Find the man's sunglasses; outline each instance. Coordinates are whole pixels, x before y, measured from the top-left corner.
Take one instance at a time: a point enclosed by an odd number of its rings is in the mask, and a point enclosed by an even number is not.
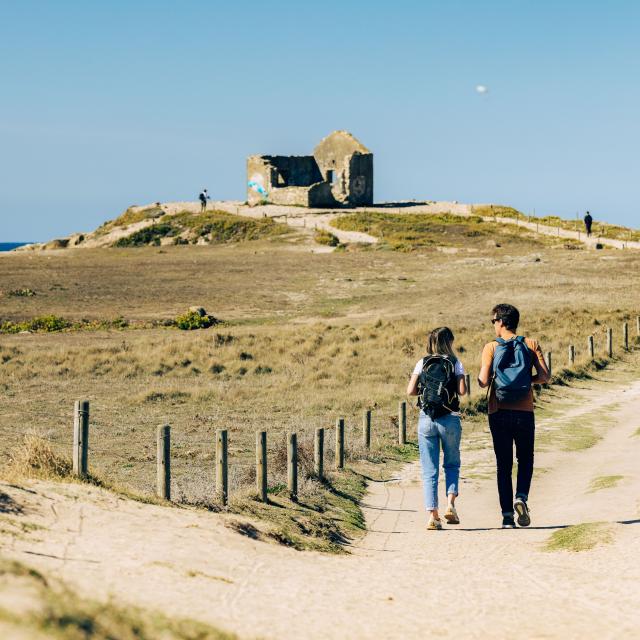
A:
[[[493,318],[492,320],[491,318],[491,323],[494,324],[499,321],[501,321],[501,319],[499,318]]]

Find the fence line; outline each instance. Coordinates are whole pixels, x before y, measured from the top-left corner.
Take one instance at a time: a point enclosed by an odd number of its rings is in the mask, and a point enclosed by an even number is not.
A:
[[[214,439],[179,442],[172,441],[170,425],[157,426],[156,437],[156,494],[162,499],[171,501],[171,449],[185,446],[214,445]],[[88,478],[90,406],[89,400],[78,400],[74,402],[73,419],[72,467],[74,476]],[[227,506],[229,498],[229,445],[227,429],[217,429],[215,439],[215,464],[216,492],[221,503]],[[257,431],[255,468],[256,476],[256,496],[260,500],[268,504],[268,452],[266,431]],[[292,432],[287,435],[287,489],[291,500],[298,500],[300,454],[298,433]],[[313,437],[313,475],[321,482],[325,477],[324,464],[325,428],[316,428]],[[346,451],[345,434],[345,417],[338,417],[335,426],[335,467],[338,472],[345,468]],[[398,443],[404,446],[407,442],[407,402],[403,400],[398,402]],[[362,445],[367,452],[371,447],[372,421],[372,409],[366,409],[362,415]],[[141,460],[105,449],[92,447],[91,451],[116,457],[132,463],[153,463],[153,459]],[[609,326],[606,330],[606,353],[609,358],[613,357],[615,349],[613,329]],[[623,322],[619,348],[629,351],[629,322]],[[576,363],[576,348],[572,343],[568,349],[568,363],[571,368]],[[587,353],[593,359],[596,353],[594,336],[590,335],[587,342]],[[549,351],[544,354],[549,370],[553,373],[553,353]],[[466,374],[467,391],[466,396],[469,402],[471,379],[470,374]],[[238,461],[233,464],[238,467],[253,467],[252,463]],[[151,443],[137,442],[152,451]],[[303,445],[311,435],[302,433]],[[640,338],[640,315],[636,320]],[[61,447],[62,443],[53,443]]]

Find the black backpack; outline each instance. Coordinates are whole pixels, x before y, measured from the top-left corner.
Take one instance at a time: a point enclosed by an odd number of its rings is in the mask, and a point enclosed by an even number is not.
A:
[[[457,379],[455,373],[455,360],[449,356],[435,355],[428,355],[423,360],[423,367],[418,379],[418,406],[433,419],[450,413],[459,411],[460,407],[457,390]]]

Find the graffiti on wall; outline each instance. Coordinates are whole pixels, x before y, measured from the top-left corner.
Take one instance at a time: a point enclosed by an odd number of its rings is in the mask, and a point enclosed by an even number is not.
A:
[[[264,197],[267,197],[268,193],[264,186],[264,179],[262,175],[258,174],[253,174],[248,183],[248,187],[255,192],[258,193]]]

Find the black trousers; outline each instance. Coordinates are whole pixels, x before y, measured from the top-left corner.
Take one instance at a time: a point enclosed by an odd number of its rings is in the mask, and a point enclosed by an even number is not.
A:
[[[489,416],[489,423],[497,465],[497,482],[501,508],[503,513],[513,513],[513,504],[514,498],[512,481],[513,449],[514,443],[518,466],[516,490],[515,497],[527,500],[532,480],[534,459],[535,423],[533,412],[513,410],[499,410]]]

